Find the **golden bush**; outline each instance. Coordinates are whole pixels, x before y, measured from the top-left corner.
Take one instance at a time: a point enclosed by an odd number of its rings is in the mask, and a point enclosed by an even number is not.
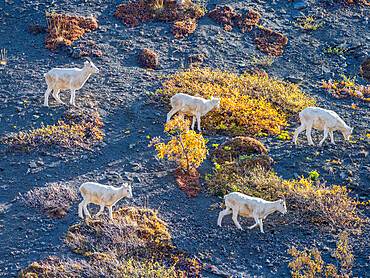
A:
[[[151,142],[156,148],[158,152],[157,156],[162,160],[166,155],[169,160],[173,160],[189,174],[191,169],[195,169],[199,167],[208,154],[208,150],[206,146],[206,141],[201,134],[189,129],[190,121],[181,119],[176,117],[165,125],[165,131],[171,136],[171,140],[166,144],[159,141],[159,138],[154,138]]]
[[[349,229],[355,232],[360,232],[361,225],[366,220],[360,217],[357,210],[357,204],[356,200],[348,195],[349,191],[345,186],[337,186],[339,185],[328,186],[317,181],[314,181],[309,178],[304,178],[289,180],[285,180],[273,173],[257,165],[257,166],[247,171],[240,167],[233,167],[233,163],[229,164],[217,165],[214,168],[212,174],[206,176],[208,187],[207,191],[212,194],[220,195],[224,195],[234,191],[238,191],[245,194],[270,200],[274,200],[282,195],[286,197],[288,205],[304,213],[307,217],[311,218],[317,222],[329,224],[332,228]]]
[[[220,111],[212,110],[202,118],[202,126],[209,131],[226,132],[236,135],[256,134],[261,133],[280,134],[282,127],[287,125],[286,117],[291,117],[295,116],[303,109],[309,106],[313,106],[316,102],[298,89],[298,85],[296,85],[264,76],[252,75],[246,73],[241,75],[225,71],[205,69],[191,69],[163,77],[162,89],[157,90],[153,97],[159,97],[164,103],[169,104],[171,97],[178,93],[184,93],[205,98],[216,97],[221,98]]]
[[[340,268],[332,264],[328,264],[324,262],[321,256],[321,252],[315,247],[308,249],[307,247],[301,252],[294,247],[288,250],[288,254],[293,255],[293,260],[289,263],[289,267],[292,269],[291,273],[293,278],[311,278],[315,277],[320,278],[327,278],[331,277],[336,278],[348,278],[352,276],[351,269],[353,266],[354,257],[352,247],[349,243],[349,236],[347,231],[342,231],[339,236],[339,239],[337,243],[337,248],[333,255],[338,260],[336,265],[340,265]]]

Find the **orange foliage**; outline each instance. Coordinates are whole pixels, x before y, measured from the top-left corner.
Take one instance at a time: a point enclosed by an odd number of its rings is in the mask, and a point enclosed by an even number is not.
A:
[[[71,46],[72,42],[83,36],[84,32],[90,32],[97,29],[98,25],[96,19],[92,18],[88,18],[59,14],[54,13],[56,12],[46,13],[48,24],[47,35],[45,41],[47,49],[53,50],[57,49],[58,46],[63,43],[67,46]]]
[[[284,51],[283,49],[287,44],[289,39],[285,37],[281,34],[277,32],[270,29],[264,28],[259,28],[255,35],[255,41],[257,42],[257,46],[259,50],[266,53],[270,56],[277,56],[281,55]]]

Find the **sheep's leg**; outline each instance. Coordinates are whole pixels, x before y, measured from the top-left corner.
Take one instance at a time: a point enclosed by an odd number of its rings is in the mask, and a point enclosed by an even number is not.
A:
[[[264,233],[263,226],[262,218],[260,219],[259,220],[259,224],[261,233]]]
[[[237,209],[233,209],[233,214],[232,219],[237,227],[238,228],[241,230],[243,230],[239,223],[237,219],[238,213],[239,211]]]
[[[319,142],[319,146],[322,146],[323,143],[327,137],[329,133],[329,129],[325,126],[324,127],[324,135],[323,139]]]
[[[194,130],[196,118],[195,114],[193,117],[191,129]]]
[[[330,130],[329,135],[330,133],[331,143],[335,145],[333,131],[331,131]]]
[[[70,104],[74,106],[75,106],[75,96],[76,92],[75,94],[76,90],[75,89],[71,89],[71,95]]]
[[[197,116],[198,130],[200,132],[201,132],[200,121],[201,116],[199,113]]]
[[[54,89],[53,92],[53,96],[57,101],[59,103],[64,105],[65,103],[62,101],[61,100],[59,97],[60,90],[58,89]]]
[[[221,223],[224,216],[225,216],[232,213],[232,211],[228,206],[227,208],[219,213],[218,221],[217,222],[218,226],[222,227]]]
[[[97,217],[103,212],[105,207],[105,203],[103,202],[101,202],[100,205],[100,211],[94,216]]]
[[[300,124],[302,125],[296,129],[295,132],[293,139],[293,141],[295,144],[296,145],[297,145],[297,141],[298,135],[306,129],[306,126],[304,124]]]
[[[49,86],[48,87],[45,93],[44,98],[44,106],[47,107],[48,107],[48,99],[51,92],[53,88]]]
[[[79,215],[80,218],[84,218],[83,215],[83,207],[84,201],[82,201],[79,205],[78,211]]]
[[[83,201],[83,208],[86,216],[91,219],[92,218],[87,208],[87,204],[89,204],[85,201]]]
[[[309,145],[313,145],[314,147],[314,144],[312,140],[311,134],[312,130],[312,123],[308,123],[307,127],[306,128],[306,134]]]
[[[113,218],[112,211],[112,207],[114,206],[109,206],[111,207],[108,207],[109,212],[109,216],[112,221],[114,221]]]
[[[184,113],[180,111],[179,114],[179,118],[182,120],[184,120],[184,116],[185,114]]]
[[[256,227],[258,224],[259,226],[259,221],[258,217],[254,217],[254,219],[256,223],[253,225],[249,227],[248,228],[248,229],[252,229]]]
[[[169,123],[170,120],[173,115],[179,111],[178,109],[172,108],[168,114],[167,115],[167,119],[166,123]]]

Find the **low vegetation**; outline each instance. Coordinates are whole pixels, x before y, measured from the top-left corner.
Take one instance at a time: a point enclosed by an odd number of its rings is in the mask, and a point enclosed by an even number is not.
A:
[[[256,32],[255,39],[256,44],[257,42],[257,48],[261,51],[266,53],[270,56],[274,57],[283,54],[284,50],[283,50],[285,46],[286,46],[288,42],[288,38],[277,32],[267,28],[260,27]]]
[[[268,156],[254,157],[256,161],[253,163],[247,164],[239,159],[232,162],[220,165],[216,161],[213,173],[206,176],[208,186],[207,191],[208,193],[222,196],[231,192],[236,191],[249,195],[262,198],[268,200],[275,200],[284,194],[290,207],[300,212],[303,216],[312,220],[312,222],[327,224],[333,228],[352,229],[359,232],[363,219],[359,216],[356,208],[357,204],[356,200],[348,195],[349,191],[345,186],[328,186],[324,183],[320,183],[315,177],[319,177],[314,173],[308,178],[302,177],[298,179],[284,180],[266,167],[262,163],[266,163]]]
[[[88,18],[68,15],[66,14],[58,14],[52,11],[46,13],[46,18],[48,23],[47,34],[45,41],[47,49],[56,50],[60,44],[61,45],[70,46],[73,42],[83,36],[84,32],[90,32],[95,30],[99,27],[95,18]]]
[[[205,11],[203,7],[190,1],[184,1],[183,5],[177,5],[176,1],[172,0],[142,0],[138,1],[130,1],[127,3],[119,5],[115,13],[115,17],[122,20],[123,24],[129,27],[134,27],[140,24],[149,21],[158,21],[170,23],[175,23],[171,31],[176,36],[174,38],[185,37],[194,32],[196,28],[198,19],[199,19],[205,15]]]
[[[166,156],[169,160],[173,160],[180,166],[175,170],[174,175],[181,189],[190,196],[194,197],[199,193],[201,189],[199,181],[199,176],[196,170],[204,160],[208,154],[208,150],[206,146],[207,141],[203,138],[202,134],[189,129],[190,124],[190,120],[183,120],[178,116],[165,125],[165,130],[171,138],[168,143],[163,143],[159,137],[153,138],[150,145],[154,145],[158,152],[157,156],[162,160]]]
[[[80,223],[69,228],[66,238],[67,245],[76,253],[83,255],[86,259],[64,261],[54,257],[44,260],[39,263],[35,262],[20,273],[18,277],[111,277],[128,278],[135,277],[140,278],[169,277],[200,277],[199,272],[201,268],[198,262],[192,259],[186,254],[178,250],[172,245],[171,238],[164,222],[157,217],[157,213],[148,209],[138,209],[130,207],[117,211],[113,214],[117,222],[111,222],[107,220],[94,220]]]
[[[302,17],[296,19],[296,21],[293,21],[293,24],[298,27],[302,29],[307,31],[311,31],[316,30],[324,24],[325,22],[319,19],[314,15],[306,15],[303,13],[301,13]]]
[[[22,131],[15,133],[11,133],[0,139],[4,144],[8,145],[10,150],[31,151],[37,151],[43,149],[57,146],[69,149],[79,148],[91,150],[93,146],[102,140],[104,135],[100,128],[103,124],[100,115],[95,111],[88,109],[83,109],[71,108],[65,112],[57,124],[51,125],[45,125],[42,123],[40,128],[34,128],[28,131]]]
[[[301,252],[294,247],[288,250],[288,254],[293,255],[293,260],[289,263],[289,267],[292,269],[291,273],[293,278],[317,277],[330,278],[328,277],[339,278],[348,278],[352,276],[351,268],[353,267],[354,257],[352,247],[349,242],[349,232],[345,231],[340,233],[338,237],[337,247],[336,251],[332,255],[337,261],[336,265],[324,262],[321,256],[321,252],[315,247],[308,249],[307,247]]]
[[[79,196],[78,192],[69,186],[65,184],[61,183],[50,183],[43,187],[37,187],[21,195],[21,199],[26,206],[31,207],[37,208],[41,210],[41,212],[53,219],[56,219],[64,217],[70,209],[72,205]]]
[[[257,75],[251,75],[247,73],[241,75],[225,71],[205,69],[191,69],[171,75],[165,76],[162,84],[163,88],[158,90],[152,96],[155,100],[160,99],[166,104],[170,104],[170,98],[177,93],[184,93],[205,98],[216,97],[221,98],[220,109],[216,110],[210,112],[202,118],[202,127],[209,132],[227,133],[234,135],[258,135],[259,133],[276,134],[280,134],[282,127],[287,125],[287,118],[296,117],[301,110],[307,107],[316,104],[314,100],[299,90],[298,86],[288,82],[280,81],[269,77]]]
[[[342,80],[335,80],[329,79],[327,82],[323,80],[322,87],[325,89],[335,98],[341,99],[342,98],[352,97],[360,99],[364,101],[370,101],[370,86],[365,86],[356,84],[356,77],[352,78],[342,75]]]
[[[158,55],[152,51],[148,49],[144,49],[138,53],[138,64],[142,67],[146,69],[151,69],[153,70],[157,68],[159,64],[158,57]]]
[[[251,10],[247,12],[244,16],[241,14],[234,12],[231,6],[227,5],[224,6],[215,8],[215,9],[209,12],[209,17],[215,21],[223,26],[226,31],[231,31],[234,26],[238,26],[242,34],[246,31],[252,31],[253,27],[257,25],[261,16],[258,12]]]

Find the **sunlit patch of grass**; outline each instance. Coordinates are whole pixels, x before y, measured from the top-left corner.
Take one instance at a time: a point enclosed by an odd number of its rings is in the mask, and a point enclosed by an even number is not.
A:
[[[198,262],[192,259],[184,253],[176,249],[172,244],[171,237],[164,222],[157,217],[157,213],[149,209],[138,209],[131,207],[119,210],[114,213],[115,222],[111,222],[104,220],[94,220],[78,224],[70,227],[67,234],[66,241],[67,245],[75,252],[87,256],[91,256],[97,252],[105,254],[115,254],[116,257],[125,259],[132,258],[136,260],[143,260],[151,262],[158,262],[162,265],[170,266],[174,266],[177,273],[183,273],[191,277],[197,277],[201,268]]]
[[[344,186],[333,185],[329,186],[316,180],[309,178],[302,178],[289,180],[285,180],[275,174],[275,173],[258,166],[247,171],[240,167],[236,167],[232,168],[227,165],[221,165],[218,168],[216,164],[212,174],[206,177],[208,185],[207,191],[213,194],[220,195],[224,195],[234,191],[238,191],[253,196],[269,200],[274,200],[280,196],[284,195],[286,197],[288,206],[294,207],[298,211],[302,212],[306,217],[310,218],[321,219],[323,224],[329,224],[332,228],[349,229],[359,232],[363,222],[368,220],[359,216],[357,209],[357,203],[355,199],[349,196],[349,190]]]
[[[274,78],[258,75],[251,75],[247,73],[241,75],[225,71],[205,69],[191,69],[163,77],[162,89],[158,90],[151,96],[154,102],[159,99],[164,103],[169,105],[171,97],[178,93],[184,93],[209,99],[211,96],[221,98],[220,109],[211,111],[206,115],[202,117],[202,127],[211,132],[227,133],[235,135],[257,134],[264,133],[277,135],[281,133],[281,128],[287,125],[286,118],[292,117],[296,117],[301,110],[309,106],[314,106],[315,101],[311,98],[299,90],[298,86],[285,81],[279,81]]]
[[[72,108],[64,113],[63,117],[59,120],[57,124],[45,126],[42,122],[40,128],[34,128],[28,131],[22,131],[14,133],[11,133],[0,139],[4,144],[8,145],[10,150],[31,151],[37,151],[45,148],[58,146],[69,149],[74,148],[81,148],[91,150],[91,147],[102,140],[104,135],[100,128],[103,124],[99,114],[93,110]]]

